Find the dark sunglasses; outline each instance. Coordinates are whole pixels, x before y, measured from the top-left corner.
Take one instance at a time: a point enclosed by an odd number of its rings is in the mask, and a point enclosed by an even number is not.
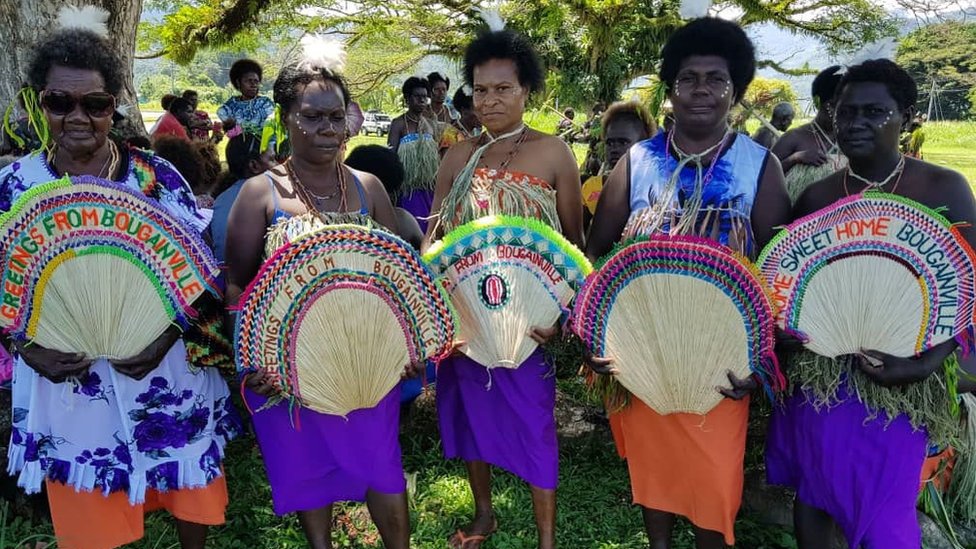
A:
[[[87,115],[94,118],[99,118],[109,116],[114,112],[116,104],[115,96],[106,92],[93,92],[78,96],[73,95],[63,91],[51,90],[44,90],[40,96],[40,101],[43,108],[55,116],[65,116],[74,111],[79,104]]]

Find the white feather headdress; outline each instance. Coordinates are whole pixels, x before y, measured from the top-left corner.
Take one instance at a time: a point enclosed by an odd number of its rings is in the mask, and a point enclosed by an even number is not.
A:
[[[712,0],[682,0],[679,9],[679,14],[682,19],[692,19],[706,16],[712,4]]]
[[[299,68],[309,70],[325,69],[334,74],[341,74],[345,68],[346,54],[343,42],[334,38],[315,34],[303,37],[300,42],[303,50],[302,56],[299,62]]]
[[[505,22],[501,15],[500,11],[495,7],[487,7],[483,6],[477,8],[478,13],[482,20],[484,21],[491,31],[500,31],[505,29]]]
[[[106,39],[109,34],[107,23],[110,15],[108,11],[100,7],[96,6],[87,5],[82,7],[70,6],[65,6],[59,11],[58,18],[58,26],[62,29],[82,29],[91,31]]]

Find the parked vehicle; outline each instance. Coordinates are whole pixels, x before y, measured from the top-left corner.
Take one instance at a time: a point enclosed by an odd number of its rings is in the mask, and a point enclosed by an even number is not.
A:
[[[362,127],[362,131],[364,135],[368,135],[373,134],[379,136],[384,136],[388,134],[390,130],[391,120],[390,116],[377,112],[366,112],[364,115],[364,121]]]

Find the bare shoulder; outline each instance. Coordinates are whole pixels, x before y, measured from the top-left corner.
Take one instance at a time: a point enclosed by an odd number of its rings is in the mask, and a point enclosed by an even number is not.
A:
[[[267,197],[270,193],[271,187],[269,184],[269,178],[274,172],[269,171],[253,176],[245,181],[241,189],[241,193],[246,195],[252,199]]]
[[[448,170],[452,173],[458,172],[464,165],[471,156],[479,142],[477,138],[470,138],[452,145],[445,154],[441,162],[441,170]]]
[[[345,166],[359,182],[364,190],[371,195],[378,193],[386,193],[385,189],[381,181],[374,175],[368,172],[362,171]]]

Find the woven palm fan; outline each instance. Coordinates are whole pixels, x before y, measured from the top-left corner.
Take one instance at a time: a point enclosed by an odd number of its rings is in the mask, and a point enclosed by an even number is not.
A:
[[[845,199],[791,224],[778,234],[760,255],[759,264],[780,311],[778,321],[784,329],[798,333],[811,351],[828,358],[870,349],[906,358],[955,336],[972,341],[974,281],[973,251],[950,223],[937,212],[904,197],[872,191]]]
[[[0,216],[0,253],[6,290],[0,310],[0,326],[6,332],[32,341],[43,347],[68,352],[81,352],[90,358],[124,359],[137,355],[175,322],[186,328],[194,301],[211,288],[220,268],[208,247],[194,230],[155,201],[134,190],[112,182],[85,176],[58,180],[35,187],[23,194],[6,214]]]
[[[780,390],[785,383],[778,368],[773,350],[775,342],[774,317],[769,300],[755,268],[743,257],[712,241],[694,237],[657,235],[634,240],[610,254],[589,278],[578,294],[570,322],[573,329],[596,356],[612,357],[619,372],[616,378],[626,389],[660,414],[681,412],[703,414],[715,407],[723,397],[715,388],[728,385],[728,370],[741,379],[756,372],[769,390]]]
[[[454,320],[445,293],[410,245],[385,231],[354,225],[330,225],[295,238],[267,260],[241,299],[237,330],[238,368],[242,371],[266,370],[277,388],[293,402],[323,413],[343,416],[356,409],[373,407],[395,387],[406,364],[445,355],[454,340]]]
[[[530,356],[538,344],[527,334],[532,326],[545,327],[554,325],[575,295],[575,290],[592,268],[580,251],[560,234],[538,220],[511,216],[489,216],[460,226],[433,245],[424,258],[438,274],[443,275],[454,306],[458,313],[460,339],[466,342],[463,352],[478,363],[488,367],[516,368]]]

